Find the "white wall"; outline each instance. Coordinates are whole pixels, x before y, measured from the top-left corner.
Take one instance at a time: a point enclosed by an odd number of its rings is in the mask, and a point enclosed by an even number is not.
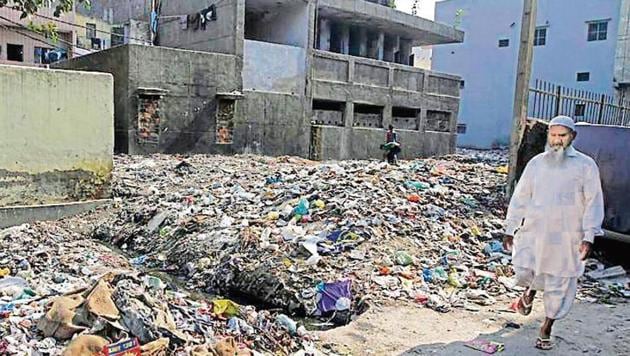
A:
[[[458,136],[458,145],[484,148],[488,148],[495,144],[508,144],[511,125],[515,78],[523,0],[448,0],[436,3],[436,21],[454,25],[457,11],[463,11],[459,28],[465,31],[465,42],[460,44],[433,46],[432,69],[461,75],[466,87],[461,92],[462,97],[459,121],[467,124],[467,133]],[[532,79],[541,79],[577,89],[613,94],[613,73],[620,4],[620,0],[539,0],[537,26],[548,26],[546,46],[535,46]],[[587,42],[587,21],[605,19],[610,18],[607,41]],[[590,82],[576,82],[577,72],[590,72]],[[498,48],[498,39],[510,39],[510,47]]]
[[[253,90],[304,95],[306,72],[306,51],[302,48],[265,42],[249,40],[245,40],[244,46],[243,83],[243,89],[248,90]]]

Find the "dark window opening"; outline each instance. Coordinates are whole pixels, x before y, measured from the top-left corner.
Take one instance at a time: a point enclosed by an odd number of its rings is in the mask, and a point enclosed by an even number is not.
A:
[[[50,55],[48,54],[53,50],[50,48],[34,47],[34,62],[40,64],[49,64]]]
[[[534,42],[534,46],[542,46],[546,45],[546,39],[547,29],[545,28],[537,28],[535,31]]]
[[[450,130],[450,125],[451,113],[439,111],[429,110],[427,113],[426,128],[425,126],[426,131],[449,132]]]
[[[313,110],[324,110],[339,111],[343,111],[344,109],[345,103],[341,102],[332,101],[324,100],[318,100],[314,99],[313,102],[312,106]]]
[[[589,81],[590,79],[590,73],[588,72],[579,72],[581,73],[577,73],[577,80],[578,82],[582,82]]]
[[[96,38],[96,24],[92,23],[86,23],[86,37],[89,39]]]
[[[314,99],[312,104],[313,118],[313,123],[320,125],[326,125],[343,126],[344,122],[345,103],[341,102],[325,100],[320,100]]]
[[[467,130],[467,124],[463,123],[458,123],[457,126],[457,133],[460,134],[465,134]]]
[[[340,53],[342,53],[342,26],[336,23],[332,23],[331,26],[330,49],[331,52]]]
[[[460,89],[464,89],[465,87],[465,80],[460,80]]]
[[[369,31],[368,30],[367,38],[368,36],[367,42],[368,40],[367,47],[367,57],[370,58],[374,59],[378,59],[378,54],[379,50],[378,46],[379,40],[379,36],[380,36],[377,32]]]
[[[112,28],[111,39],[111,45],[112,47],[124,44],[124,27],[114,27]]]
[[[22,62],[24,61],[23,46],[24,45],[8,44],[7,45],[7,60],[11,61],[15,61]]]
[[[508,47],[509,45],[509,39],[500,39],[498,43],[498,47]]]
[[[384,107],[366,104],[354,104],[354,121],[352,125],[362,127],[367,127],[382,128],[382,123],[383,113]]]
[[[392,116],[395,117],[410,117],[414,118],[418,116],[420,112],[420,109],[404,107],[393,107],[392,110]]]
[[[392,107],[392,122],[393,126],[397,129],[414,130],[418,130],[419,126],[419,119],[421,110],[417,108],[401,107]]]
[[[607,38],[608,21],[595,21],[597,22],[592,22],[588,24],[588,41],[597,41],[606,40]]]
[[[216,144],[233,144],[234,115],[235,111],[236,101],[232,99],[219,99],[217,104],[216,123]]]
[[[361,54],[361,34],[359,28],[353,27],[351,27],[349,33],[349,54],[355,56],[360,56]]]
[[[394,62],[395,58],[395,54],[394,49],[396,45],[396,37],[392,36],[385,35],[384,40],[384,49],[383,60],[389,62]]]
[[[586,105],[584,104],[577,104],[575,105],[574,116],[578,117],[582,117],[585,115]]]

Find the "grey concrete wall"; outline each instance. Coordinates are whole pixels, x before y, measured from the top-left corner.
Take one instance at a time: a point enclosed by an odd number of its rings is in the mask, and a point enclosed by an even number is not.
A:
[[[304,95],[306,76],[306,50],[296,47],[265,42],[246,40],[244,44],[243,85],[244,90],[253,90]]]
[[[59,64],[58,67],[107,72],[112,73],[115,79],[116,151],[133,154],[145,154],[157,152],[173,153],[178,152],[220,152],[231,153],[238,149],[233,145],[216,145],[216,123],[217,93],[227,93],[241,90],[240,58],[232,55],[179,50],[161,47],[126,45],[103,51]],[[138,132],[139,88],[157,88],[166,92],[160,103],[160,129],[159,140],[156,144],[140,142]]]
[[[281,155],[294,155],[308,157],[309,147],[310,123],[305,112],[306,100],[303,96],[262,92],[245,91],[245,99],[237,107],[234,144],[242,152],[276,156]]]
[[[107,204],[111,202],[110,198],[109,199],[94,200],[78,202],[43,205],[20,206],[6,207],[0,207],[0,229],[38,221],[49,221],[56,220],[90,211]]]
[[[159,45],[167,47],[230,54],[242,55],[244,23],[244,6],[245,0],[226,0],[214,2],[210,2],[203,0],[191,0],[187,1],[165,1],[162,6],[162,16],[186,15],[201,11],[214,3],[216,4],[217,20],[207,22],[206,29],[199,29],[195,30],[190,26],[184,30],[179,18],[161,19],[159,29]]]
[[[130,153],[144,154],[156,152],[174,153],[185,152],[232,152],[235,148],[231,145],[216,145],[216,122],[217,94],[241,90],[240,60],[236,56],[212,53],[188,51],[159,47],[129,46],[129,89],[128,104],[130,112],[137,112],[139,104],[137,89],[142,88],[157,88],[167,91],[160,104],[161,131],[158,145],[138,142],[136,133],[135,116],[129,115],[130,122],[128,134]]]
[[[362,0],[317,0],[318,6],[322,15],[331,18],[345,19],[352,18],[354,24],[385,29],[388,33],[413,40],[413,45],[426,45],[461,42],[464,40],[464,33],[452,27],[387,7]]]
[[[385,129],[389,124],[395,124],[403,141],[402,158],[421,157],[453,153],[455,148],[457,119],[459,107],[459,77],[391,63],[318,51],[314,51],[312,72],[312,94],[314,100],[325,100],[345,103],[344,128],[331,126],[314,126],[312,134],[311,154],[314,159],[378,158],[383,157],[379,147],[384,141]],[[382,108],[382,118],[380,126],[367,116],[374,116],[370,114],[357,113],[357,108],[366,105]],[[414,117],[393,117],[394,108],[404,108],[417,111]],[[373,128],[378,125],[384,129]]]
[[[361,128],[354,128],[314,125],[311,134],[312,139],[311,150],[311,158],[321,160],[370,159],[382,159],[385,152],[379,148],[385,141],[386,131],[381,129]],[[454,145],[455,134],[411,131],[407,130],[397,130],[403,148],[398,158],[405,159],[410,159],[440,155],[451,153]]]
[[[308,2],[299,1],[278,6],[271,7],[268,12],[262,13],[257,12],[248,14],[248,9],[246,6],[245,38],[255,40],[295,46],[306,48],[309,36],[309,9]]]

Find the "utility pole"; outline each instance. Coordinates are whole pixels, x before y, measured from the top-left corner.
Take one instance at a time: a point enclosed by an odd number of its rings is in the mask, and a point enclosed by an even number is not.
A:
[[[507,197],[510,198],[514,190],[516,183],[516,179],[518,156],[518,151],[520,146],[523,133],[526,125],[530,82],[533,56],[533,43],[536,24],[537,4],[537,0],[524,0],[518,62],[515,92],[513,112],[513,123],[511,137],[509,156],[509,166],[507,190]]]

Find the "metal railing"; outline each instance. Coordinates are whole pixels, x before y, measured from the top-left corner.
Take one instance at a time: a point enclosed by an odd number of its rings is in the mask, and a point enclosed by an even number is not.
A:
[[[630,127],[630,101],[604,94],[566,87],[536,79],[534,85],[529,90],[529,97],[528,116],[539,119],[548,120],[558,115],[566,115],[572,117],[577,122],[584,122],[596,124],[622,126]]]

